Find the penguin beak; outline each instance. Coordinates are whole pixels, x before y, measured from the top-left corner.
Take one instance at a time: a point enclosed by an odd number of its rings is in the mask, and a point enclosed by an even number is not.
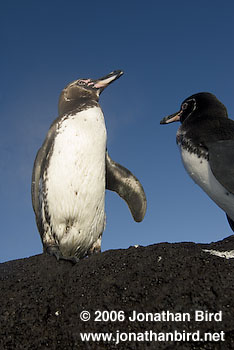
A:
[[[182,114],[180,110],[179,112],[177,112],[168,116],[164,117],[160,122],[160,124],[166,124],[178,121],[180,121],[181,114]]]
[[[99,94],[109,85],[114,81],[118,79],[119,77],[123,75],[123,71],[119,70],[116,70],[101,78],[97,80],[94,80],[92,81],[94,85],[91,87],[93,87],[99,90]]]

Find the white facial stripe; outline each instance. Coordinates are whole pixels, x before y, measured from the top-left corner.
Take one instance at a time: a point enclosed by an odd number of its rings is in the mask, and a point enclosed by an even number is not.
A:
[[[197,106],[196,105],[196,101],[193,97],[192,99],[186,100],[188,102],[193,101],[194,104],[193,109],[188,115],[187,118],[194,112]],[[185,111],[182,109],[181,112],[182,113]]]
[[[194,98],[192,99],[187,100],[187,102],[193,101],[194,105],[193,109],[191,113],[195,110],[197,106],[196,105],[196,100]]]

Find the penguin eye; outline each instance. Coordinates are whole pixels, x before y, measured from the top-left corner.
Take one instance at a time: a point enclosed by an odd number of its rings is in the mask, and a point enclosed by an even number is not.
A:
[[[183,111],[187,109],[188,105],[188,103],[184,102],[186,103],[183,103],[181,108]]]
[[[80,81],[79,79],[78,84],[83,86],[86,85],[86,82],[85,82],[81,80]]]

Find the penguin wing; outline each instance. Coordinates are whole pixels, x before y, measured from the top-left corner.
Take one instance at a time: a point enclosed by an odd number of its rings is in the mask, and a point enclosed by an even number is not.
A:
[[[141,222],[145,215],[147,203],[145,194],[142,186],[139,181],[129,170],[117,163],[112,160],[106,150],[106,189],[116,192],[119,196],[125,200],[130,210],[133,217],[136,222]]]
[[[39,214],[39,190],[41,174],[43,173],[45,165],[46,160],[47,160],[49,153],[52,147],[57,127],[57,118],[54,123],[51,126],[49,130],[46,138],[41,148],[38,150],[34,163],[32,175],[31,192],[32,202],[33,208],[36,215],[37,217]]]
[[[208,144],[209,159],[209,163],[213,174],[218,181],[220,183],[230,192],[234,195],[234,140],[221,140]]]

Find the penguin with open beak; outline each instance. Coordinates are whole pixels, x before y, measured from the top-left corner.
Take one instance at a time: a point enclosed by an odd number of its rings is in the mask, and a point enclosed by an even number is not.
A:
[[[38,228],[42,240],[44,251],[58,259],[70,260],[74,262],[101,249],[101,239],[105,226],[105,189],[117,192],[126,202],[129,207],[135,221],[139,222],[143,220],[146,210],[146,197],[142,186],[136,177],[127,169],[112,160],[106,151],[106,141],[107,137],[104,116],[98,101],[100,95],[103,90],[122,75],[123,71],[117,70],[100,79],[79,79],[72,82],[62,91],[59,100],[59,116],[52,124],[42,146],[38,152],[34,163],[32,179],[32,202]]]

